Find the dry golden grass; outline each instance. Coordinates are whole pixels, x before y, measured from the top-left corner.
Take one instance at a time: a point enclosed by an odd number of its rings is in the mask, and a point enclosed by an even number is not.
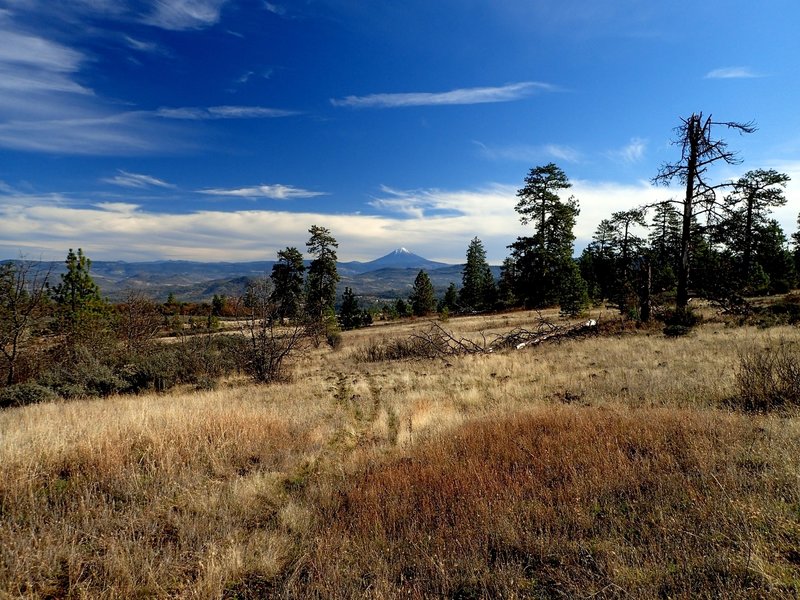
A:
[[[657,331],[629,331],[529,349],[438,361],[357,362],[358,349],[376,340],[404,336],[425,323],[418,321],[345,333],[341,351],[314,350],[294,364],[293,383],[260,387],[233,381],[216,391],[148,395],[32,406],[0,412],[0,597],[108,597],[258,598],[274,594],[287,597],[589,597],[796,596],[800,583],[800,422],[791,413],[761,418],[731,413],[721,405],[733,392],[739,352],[785,340],[800,342],[799,330],[736,328],[710,322],[688,337],[668,340]],[[533,324],[537,314],[522,312],[451,320],[444,325],[463,337]]]

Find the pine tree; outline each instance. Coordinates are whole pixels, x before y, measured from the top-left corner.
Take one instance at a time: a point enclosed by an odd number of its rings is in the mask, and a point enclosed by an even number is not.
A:
[[[97,335],[107,325],[108,305],[101,297],[99,288],[90,275],[91,262],[79,247],[77,254],[70,248],[65,262],[67,271],[61,275],[61,282],[52,291],[52,297],[56,305],[56,325],[60,333],[65,334],[67,345],[73,349],[77,344],[86,342]]]
[[[414,281],[411,295],[409,299],[414,316],[426,316],[436,311],[436,300],[433,285],[428,275],[424,270],[420,270]]]
[[[754,255],[758,245],[758,237],[769,230],[769,215],[772,208],[785,205],[787,201],[783,191],[789,179],[788,175],[772,170],[758,169],[747,173],[737,181],[732,194],[725,199],[727,213],[718,226],[719,238],[735,257],[741,287],[746,291],[753,291],[753,279],[760,280],[759,276],[751,271],[762,262]]]
[[[563,273],[563,278],[559,290],[559,304],[561,313],[565,315],[576,316],[582,313],[589,306],[589,299],[587,285],[582,277],[577,264],[573,260]]]
[[[458,294],[455,283],[451,282],[448,287],[442,300],[441,305],[442,310],[446,309],[449,313],[453,313],[459,311]]]
[[[342,303],[339,314],[339,320],[343,330],[350,330],[360,327],[362,322],[362,315],[360,310],[358,301],[350,287],[346,287],[343,294]]]
[[[509,308],[517,305],[518,301],[515,294],[515,290],[517,283],[517,276],[516,261],[511,257],[506,257],[501,266],[500,278],[498,286],[498,302],[502,307]]]
[[[681,244],[681,215],[673,203],[669,202],[662,202],[655,205],[653,217],[650,223],[650,232],[648,236],[649,252],[651,258],[652,276],[652,286],[655,291],[665,292],[675,288],[677,281],[676,275],[680,256]]]
[[[561,294],[561,286],[567,277],[572,277],[574,262],[572,257],[574,237],[573,230],[576,218],[579,213],[578,202],[572,197],[562,201],[559,193],[570,188],[571,184],[562,170],[552,162],[548,165],[532,168],[525,180],[525,186],[516,192],[519,200],[515,208],[520,215],[522,224],[532,223],[534,230],[533,236],[520,237],[510,246],[516,269],[515,295],[528,307],[539,307],[557,303]]]
[[[311,320],[319,323],[323,321],[325,315],[333,313],[336,296],[336,286],[339,280],[336,263],[337,259],[336,249],[339,245],[328,229],[314,225],[308,230],[311,235],[306,244],[309,253],[314,256],[308,270],[308,276],[306,284],[306,313]]]
[[[302,254],[296,247],[288,247],[277,252],[278,261],[273,265],[270,277],[273,285],[272,300],[276,305],[278,317],[294,319],[302,314],[304,275],[305,267]]]
[[[400,318],[411,316],[412,312],[406,301],[402,298],[398,298],[395,303],[394,308],[397,315]]]
[[[465,310],[483,311],[493,308],[497,297],[495,282],[490,268],[486,260],[486,254],[481,240],[476,237],[470,243],[466,256],[466,263],[462,272],[462,287],[459,294],[459,300],[461,307]]]

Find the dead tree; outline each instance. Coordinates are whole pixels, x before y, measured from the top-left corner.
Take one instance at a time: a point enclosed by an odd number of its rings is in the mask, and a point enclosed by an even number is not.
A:
[[[681,157],[679,162],[663,164],[653,181],[656,184],[669,185],[675,178],[686,187],[684,198],[678,202],[682,207],[682,225],[680,259],[678,264],[677,293],[676,305],[679,310],[687,308],[689,297],[688,290],[690,259],[690,243],[693,220],[699,213],[713,211],[716,205],[716,190],[732,185],[728,183],[712,185],[708,182],[707,173],[709,167],[720,160],[728,164],[739,164],[736,154],[728,149],[726,141],[714,139],[712,135],[712,126],[717,125],[737,130],[741,133],[752,133],[756,129],[753,123],[721,122],[714,122],[711,116],[704,119],[702,111],[687,118],[681,118],[681,124],[676,129],[677,137],[674,143],[681,146]]]
[[[244,370],[258,383],[267,383],[280,380],[285,378],[285,363],[300,347],[303,342],[308,339],[308,331],[306,325],[299,320],[286,323],[280,316],[279,306],[272,298],[270,280],[263,278],[252,284],[248,289],[244,302],[245,317],[240,323],[240,330],[244,339],[240,355],[240,362]]]
[[[5,384],[10,385],[16,382],[18,363],[23,352],[32,342],[32,331],[44,314],[48,299],[48,280],[51,274],[50,268],[44,268],[41,263],[34,263],[21,259],[0,264],[0,353],[6,362],[6,373]]]
[[[122,340],[128,353],[143,353],[158,336],[162,328],[163,320],[156,304],[141,291],[131,290],[127,294],[124,302],[117,307],[118,313],[118,319],[116,327],[118,335]]]

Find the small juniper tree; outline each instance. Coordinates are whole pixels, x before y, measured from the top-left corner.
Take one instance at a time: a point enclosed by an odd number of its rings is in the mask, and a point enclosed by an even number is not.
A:
[[[436,311],[436,301],[434,289],[431,281],[428,275],[424,270],[420,270],[414,282],[410,299],[412,310],[414,316],[426,316]]]
[[[79,247],[77,253],[70,249],[65,262],[67,271],[61,275],[61,281],[52,291],[52,297],[56,306],[56,326],[59,332],[64,335],[68,349],[75,349],[78,345],[88,343],[102,333],[108,324],[109,306],[101,297],[99,288],[90,275],[91,262]]]

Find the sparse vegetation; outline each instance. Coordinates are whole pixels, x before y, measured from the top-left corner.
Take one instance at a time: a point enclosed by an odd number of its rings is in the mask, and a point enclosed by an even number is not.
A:
[[[263,387],[224,379],[216,390],[177,389],[170,392],[19,406],[0,413],[0,591],[11,597],[407,597],[795,597],[799,587],[800,421],[788,402],[779,412],[756,414],[730,410],[730,399],[740,393],[741,358],[755,348],[763,358],[783,347],[793,357],[800,338],[796,327],[732,327],[708,317],[688,337],[667,340],[657,329],[608,328],[617,321],[600,319],[604,334],[530,348],[453,356],[445,360],[361,360],[368,349],[411,338],[421,324],[408,322],[343,332],[340,351],[310,347],[288,366],[291,383]],[[536,328],[544,321],[567,326],[554,311],[451,318],[446,326],[458,340]]]
[[[790,343],[783,339],[764,348],[754,347],[741,351],[739,366],[736,375],[736,393],[731,402],[733,406],[749,412],[765,412],[800,405],[800,351],[795,342]]]

